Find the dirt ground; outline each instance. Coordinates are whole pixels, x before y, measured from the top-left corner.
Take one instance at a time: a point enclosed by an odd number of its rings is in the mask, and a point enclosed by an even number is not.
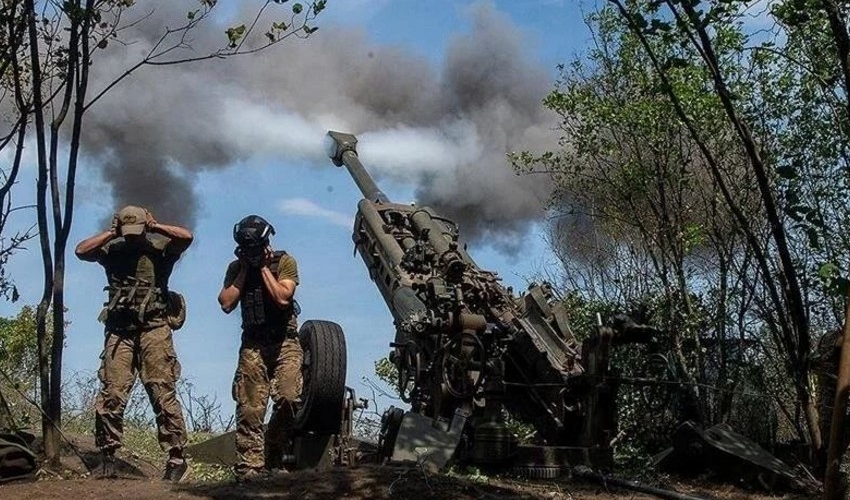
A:
[[[151,500],[158,499],[271,500],[388,499],[422,500],[427,499],[488,499],[497,500],[520,499],[550,499],[642,500],[660,498],[656,496],[572,481],[560,480],[541,482],[498,480],[478,480],[440,475],[425,476],[418,470],[371,466],[359,466],[322,471],[303,471],[277,476],[258,482],[241,485],[230,481],[218,483],[196,482],[174,485],[150,478],[106,480],[88,479],[48,480],[0,485],[0,498],[9,499],[55,500],[112,499]],[[675,491],[696,498],[765,500],[778,498],[799,500],[816,498],[816,495],[789,494],[778,496],[748,493],[739,489],[722,485],[701,486],[678,483]]]
[[[91,439],[74,439],[76,446],[63,457],[64,471],[60,474],[41,472],[36,480],[0,484],[0,499],[53,500],[115,499],[128,500],[182,500],[201,499],[224,500],[322,500],[339,499],[362,500],[401,499],[405,500],[450,499],[466,500],[477,499],[496,500],[529,499],[563,500],[582,499],[607,500],[648,500],[662,497],[583,480],[566,478],[544,481],[500,479],[478,475],[426,474],[419,469],[369,465],[337,467],[322,471],[297,471],[246,484],[237,484],[231,479],[212,481],[204,477],[201,466],[197,466],[186,483],[174,485],[160,480],[159,466],[132,453],[118,454],[119,479],[110,480],[95,479],[99,457]],[[813,500],[819,496],[816,492],[779,493],[773,494],[758,493],[727,484],[674,478],[667,481],[662,487],[686,495],[679,500],[696,499],[739,500]]]

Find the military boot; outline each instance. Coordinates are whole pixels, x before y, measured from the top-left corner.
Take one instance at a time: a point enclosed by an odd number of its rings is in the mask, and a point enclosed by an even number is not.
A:
[[[266,451],[265,462],[265,466],[269,471],[273,471],[278,470],[283,468],[283,448],[278,446],[269,446]]]
[[[182,454],[182,450],[176,449],[172,449],[169,454],[169,458],[166,463],[163,478],[164,481],[168,481],[174,483],[181,483],[187,480],[190,474],[190,467],[188,462]]]
[[[102,479],[110,479],[117,478],[117,473],[116,468],[114,450],[102,450],[102,467],[100,477]]]

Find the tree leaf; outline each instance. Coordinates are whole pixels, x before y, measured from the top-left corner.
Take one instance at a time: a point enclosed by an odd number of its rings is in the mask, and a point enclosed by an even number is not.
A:
[[[834,275],[838,270],[838,266],[833,262],[827,262],[819,267],[817,273],[820,278],[824,280],[828,279]]]

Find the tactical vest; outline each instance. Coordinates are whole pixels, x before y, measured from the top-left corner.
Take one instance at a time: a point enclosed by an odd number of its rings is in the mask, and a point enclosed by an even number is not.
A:
[[[108,329],[119,331],[130,331],[161,326],[167,323],[166,313],[168,308],[168,280],[177,258],[165,254],[165,248],[170,240],[164,237],[156,237],[147,233],[145,240],[139,245],[131,245],[122,239],[113,240],[103,261],[106,270],[108,285],[103,289],[109,293],[101,315]]]
[[[294,298],[291,304],[283,308],[279,307],[266,288],[259,268],[250,268],[247,273],[240,300],[242,320],[243,340],[264,341],[276,341],[285,338],[295,328],[290,328],[290,323],[294,321],[295,311],[293,306]],[[286,252],[282,251],[276,251],[269,266],[273,275],[277,277],[279,262]]]

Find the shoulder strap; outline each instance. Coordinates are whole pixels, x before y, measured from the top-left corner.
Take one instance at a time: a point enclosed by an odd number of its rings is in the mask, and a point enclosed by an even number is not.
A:
[[[279,266],[280,261],[283,256],[287,255],[287,252],[282,250],[278,250],[273,252],[273,256],[269,268],[273,273],[277,273]]]
[[[146,238],[151,248],[158,253],[163,253],[170,242],[172,240],[166,236],[160,234],[156,234],[146,233]]]

